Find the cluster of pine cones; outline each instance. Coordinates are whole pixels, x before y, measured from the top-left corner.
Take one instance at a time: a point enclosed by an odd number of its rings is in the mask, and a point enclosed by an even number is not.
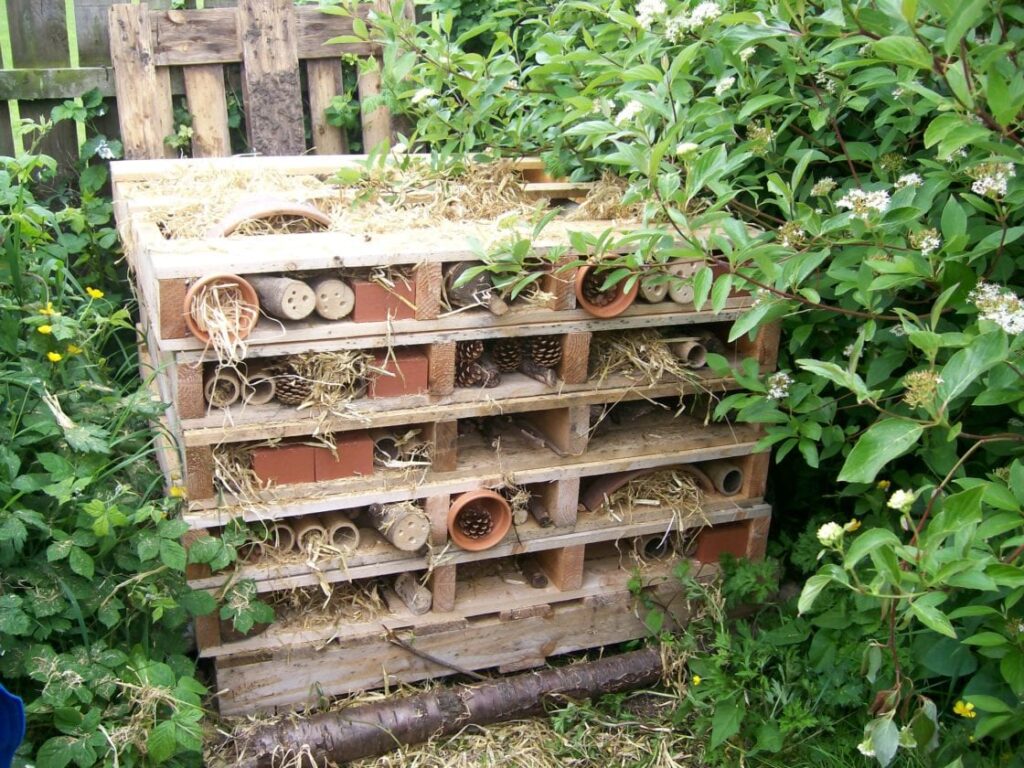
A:
[[[513,338],[494,339],[486,343],[482,340],[470,340],[458,342],[456,347],[455,382],[457,387],[493,387],[500,383],[501,374],[515,372],[526,364],[547,368],[555,368],[560,363],[562,355],[562,340],[558,335],[528,337],[523,339]]]

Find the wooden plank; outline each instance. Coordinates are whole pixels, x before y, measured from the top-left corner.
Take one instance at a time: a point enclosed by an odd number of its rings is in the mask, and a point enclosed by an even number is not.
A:
[[[125,157],[133,159],[172,156],[173,150],[165,144],[164,138],[173,132],[173,124],[169,75],[166,69],[156,67],[153,60],[152,37],[147,4],[111,6],[109,18],[112,62],[116,77],[116,89],[120,127]]]
[[[213,462],[212,449],[208,447],[193,447],[185,449],[185,476],[187,495],[188,499],[198,501],[214,498]]]
[[[231,155],[231,150],[223,67],[215,64],[185,67],[183,72],[189,112],[192,117],[192,154],[196,157],[209,157]]]
[[[434,567],[431,577],[432,613],[447,613],[454,610],[456,598],[457,572],[456,565],[443,565]]]
[[[745,473],[741,495],[763,497],[766,490],[767,479],[771,461],[771,452],[763,452],[746,457],[743,462]]]
[[[564,408],[528,412],[524,413],[524,418],[541,431],[554,449],[567,456],[581,456],[586,451],[589,434],[589,405],[572,405]]]
[[[343,154],[348,152],[347,138],[343,130],[327,122],[326,111],[331,105],[333,98],[343,92],[342,69],[340,59],[330,59],[326,58],[306,61],[307,87],[310,106],[310,114],[313,149],[317,154]]]
[[[313,702],[316,697],[453,674],[450,668],[440,666],[387,642],[350,641],[329,645],[321,650],[301,649],[281,651],[270,658],[250,664],[218,665],[217,678],[221,715]],[[416,638],[415,646],[428,654],[453,662],[462,668],[481,669],[515,664],[527,659],[554,656],[589,647],[598,647],[646,636],[649,631],[632,610],[633,596],[627,590],[601,605],[589,605],[578,602],[556,608],[551,616],[536,616],[509,623],[497,617],[480,619],[469,626]],[[671,599],[682,587],[668,582],[655,588],[654,598],[668,605],[678,605],[686,601]]]
[[[75,69],[64,67],[38,68],[0,71],[0,100],[17,99],[25,101],[31,100],[75,98],[90,90],[97,89],[103,96],[112,97],[115,93],[113,68],[109,67],[86,67]]]
[[[40,2],[36,0],[5,0],[8,35],[13,60],[9,66],[16,68],[58,67],[67,65],[69,48],[64,4],[55,2]],[[14,97],[24,99],[24,95]]]
[[[446,542],[448,537],[447,528],[447,517],[450,505],[450,497],[445,495],[426,498],[424,504],[424,510],[430,522],[430,545],[435,546],[443,546]]]
[[[746,552],[746,557],[752,560],[758,561],[763,560],[766,554],[766,548],[771,522],[771,517],[761,518],[749,520],[749,535]]]
[[[428,350],[429,366],[429,391],[431,395],[440,396],[453,394],[454,390],[455,360],[457,346],[455,342],[440,342],[430,345]]]
[[[159,315],[159,335],[161,340],[172,339],[186,339],[201,343],[191,333],[188,329],[184,318],[184,302],[188,287],[187,281],[182,279],[160,281],[157,285],[157,294],[156,298]],[[167,349],[166,345],[161,344],[162,348]]]
[[[585,545],[580,544],[561,548],[541,551],[536,554],[537,562],[547,575],[552,584],[561,591],[567,591],[578,590],[582,586],[583,580]]]
[[[391,140],[391,116],[389,110],[380,98],[381,86],[380,59],[370,58],[368,62],[360,65],[357,82],[357,88],[361,106],[362,141],[364,152],[371,152],[382,144]],[[373,108],[369,109],[365,106],[370,104]]]
[[[173,402],[180,419],[201,418],[207,413],[204,389],[204,373],[202,365],[191,364],[175,365],[168,373],[171,377],[172,385]]]
[[[540,496],[555,526],[562,528],[575,526],[577,522],[580,477],[567,477],[540,486]]]
[[[238,28],[241,39],[247,128],[250,148],[257,153],[276,155],[297,155],[306,152],[297,49],[297,19],[292,0],[238,0]]]
[[[587,331],[567,333],[563,338],[562,345],[562,358],[558,367],[558,376],[561,381],[567,384],[581,384],[586,382],[588,378],[589,355],[592,333]]]
[[[430,425],[430,437],[433,448],[432,470],[437,472],[452,471],[457,468],[458,448],[458,422],[454,420],[436,422]]]
[[[417,264],[415,268],[416,300],[416,320],[431,320],[439,317],[441,305],[441,293],[443,280],[441,263],[435,262]]]
[[[504,559],[508,557],[560,548],[619,541],[649,535],[663,535],[666,531],[702,529],[707,525],[717,526],[770,516],[770,508],[758,502],[724,502],[719,500],[706,502],[703,511],[706,521],[695,516],[684,519],[670,510],[636,509],[627,520],[617,520],[607,515],[589,515],[581,519],[575,530],[541,528],[532,522],[517,526],[516,541],[507,540],[490,549],[478,552],[452,549],[445,555],[445,564],[454,565]],[[375,537],[372,546],[362,546],[343,561],[339,558],[321,560],[313,566],[306,562],[272,566],[253,564],[206,578],[190,580],[193,589],[218,590],[230,581],[240,578],[252,579],[261,593],[385,576],[429,568],[426,556],[404,554]],[[475,610],[466,602],[462,608]],[[548,594],[544,599],[557,599]]]

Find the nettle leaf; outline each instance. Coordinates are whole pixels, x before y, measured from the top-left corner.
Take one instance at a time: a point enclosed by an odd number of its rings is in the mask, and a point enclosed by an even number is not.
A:
[[[745,712],[744,706],[732,699],[728,699],[716,704],[714,714],[712,718],[712,731],[710,743],[710,749],[715,749],[738,732],[742,723]]]
[[[22,598],[16,595],[0,595],[0,633],[16,636],[29,634],[31,627],[31,620],[28,614],[21,609]]]
[[[912,448],[918,441],[924,430],[923,426],[914,422],[888,418],[874,423],[860,438],[848,456],[838,478],[841,481],[852,483],[872,483],[879,471],[888,463]]]

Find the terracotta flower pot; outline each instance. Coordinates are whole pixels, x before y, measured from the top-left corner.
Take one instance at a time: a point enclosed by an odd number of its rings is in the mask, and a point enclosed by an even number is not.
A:
[[[608,303],[601,305],[592,302],[585,297],[584,285],[591,281],[599,281],[598,286],[604,281],[595,271],[597,265],[585,265],[577,269],[575,280],[575,292],[579,306],[592,315],[602,318],[611,318],[621,314],[635,301],[639,288],[639,281],[634,281],[633,285],[629,291],[624,290],[624,281],[619,282],[611,290],[613,297]]]
[[[241,295],[243,305],[251,311],[242,311],[236,332],[238,340],[246,338],[255,326],[259,317],[259,302],[257,294],[252,285],[243,278],[232,274],[211,274],[196,280],[187,290],[184,300],[184,320],[190,332],[201,341],[207,342],[211,339],[208,329],[203,326],[201,319],[195,317],[193,310],[195,302],[200,299],[204,291],[217,287],[237,287]]]
[[[481,489],[463,493],[451,504],[447,520],[449,536],[454,543],[463,549],[471,551],[482,551],[494,546],[503,539],[511,527],[512,517],[510,504],[499,494],[491,490]],[[489,517],[489,530],[485,533],[475,536],[466,532],[466,524],[469,517],[478,522]]]
[[[258,196],[241,201],[219,221],[207,231],[207,237],[225,237],[231,235],[245,222],[271,218],[277,216],[285,216],[306,219],[316,225],[315,229],[327,229],[330,225],[330,217],[311,205],[271,196]]]

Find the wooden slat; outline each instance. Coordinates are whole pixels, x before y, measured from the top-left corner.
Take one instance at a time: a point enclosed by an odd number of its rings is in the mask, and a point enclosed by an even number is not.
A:
[[[192,154],[196,157],[213,157],[231,155],[231,150],[223,67],[216,64],[185,67],[183,72],[188,106],[192,119]]]
[[[306,66],[313,149],[318,154],[343,154],[348,152],[347,138],[343,130],[327,122],[325,111],[331,104],[333,98],[341,93],[343,88],[341,61],[337,59],[325,59],[308,60]]]
[[[238,0],[238,28],[242,43],[242,56],[247,127],[250,147],[255,152],[272,155],[297,155],[305,152],[305,144],[297,47],[297,22],[295,10],[291,0]]]
[[[147,4],[111,6],[109,17],[112,61],[115,73],[119,120],[125,157],[131,159],[170,157],[174,152],[163,140],[173,132],[173,124],[169,72],[154,65],[151,42],[152,37]]]
[[[537,561],[555,587],[562,592],[580,589],[583,582],[585,545],[579,544],[557,549],[541,551],[536,554]]]
[[[391,142],[391,119],[390,112],[380,99],[381,87],[381,60],[372,58],[369,66],[361,66],[358,75],[357,88],[361,105],[361,115],[363,152],[370,152],[384,142]],[[374,108],[369,109],[364,105],[369,105]]]

